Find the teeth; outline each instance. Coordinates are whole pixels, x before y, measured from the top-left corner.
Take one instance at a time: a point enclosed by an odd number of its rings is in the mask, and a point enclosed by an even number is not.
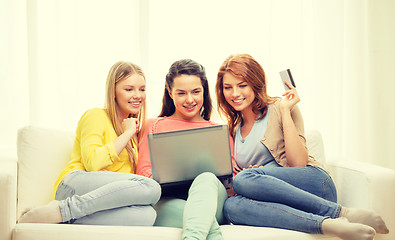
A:
[[[244,99],[241,99],[237,100],[233,100],[233,102],[238,103],[242,102]]]

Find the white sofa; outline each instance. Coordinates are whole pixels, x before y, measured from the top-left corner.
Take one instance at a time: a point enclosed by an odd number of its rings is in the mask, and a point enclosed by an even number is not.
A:
[[[17,157],[1,157],[0,162],[0,240],[73,240],[78,239],[91,240],[157,239],[170,240],[181,239],[181,229],[160,227],[92,226],[88,225],[16,223],[17,218],[25,208],[45,204],[50,201],[53,184],[59,173],[69,160],[73,142],[73,133],[30,126],[18,130]],[[338,188],[339,202],[345,206],[368,208],[374,209],[382,215],[390,230],[390,235],[377,235],[375,239],[395,239],[395,171],[369,164],[348,161],[346,162],[330,162],[326,163],[335,179]],[[309,240],[320,239],[333,240],[337,238],[272,228],[226,225],[220,226],[225,240],[237,239],[250,240],[277,240],[288,239]],[[320,162],[325,162],[325,158],[322,140],[320,133],[316,131],[309,131],[306,136],[310,153],[316,157]]]

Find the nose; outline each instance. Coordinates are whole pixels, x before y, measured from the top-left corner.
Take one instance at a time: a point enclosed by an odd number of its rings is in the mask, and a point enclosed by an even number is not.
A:
[[[240,92],[239,94],[239,89],[236,87],[235,86],[232,90],[232,97],[234,97],[234,98],[239,96]]]
[[[135,99],[137,99],[141,98],[141,94],[139,90],[135,90],[133,96],[131,96]]]
[[[187,96],[186,102],[189,103],[193,103],[193,98],[192,94],[189,93]]]

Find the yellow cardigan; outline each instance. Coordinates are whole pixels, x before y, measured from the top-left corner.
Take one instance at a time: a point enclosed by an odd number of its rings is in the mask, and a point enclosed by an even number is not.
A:
[[[106,170],[115,172],[136,173],[129,160],[127,151],[124,149],[119,156],[116,154],[113,141],[118,137],[107,114],[104,109],[95,108],[87,111],[83,114],[78,124],[76,135],[70,161],[60,174],[55,184],[53,194],[53,199],[55,199],[57,189],[62,180],[72,171],[76,170],[95,171]],[[134,159],[137,160],[138,156],[136,143],[132,139],[132,145],[135,150]]]

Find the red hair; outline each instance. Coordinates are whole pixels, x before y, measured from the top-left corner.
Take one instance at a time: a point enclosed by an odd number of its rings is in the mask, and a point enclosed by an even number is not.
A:
[[[279,98],[275,97],[271,97],[267,95],[266,80],[265,72],[260,64],[251,56],[247,54],[230,55],[222,64],[217,75],[216,87],[215,88],[217,99],[219,113],[225,115],[231,133],[233,133],[236,127],[241,123],[242,119],[241,112],[235,110],[226,100],[223,93],[223,76],[228,72],[234,76],[247,82],[254,92],[255,98],[253,102],[251,103],[253,112],[257,114],[262,113],[260,117],[256,120],[263,118],[267,112],[267,105],[274,103]]]

